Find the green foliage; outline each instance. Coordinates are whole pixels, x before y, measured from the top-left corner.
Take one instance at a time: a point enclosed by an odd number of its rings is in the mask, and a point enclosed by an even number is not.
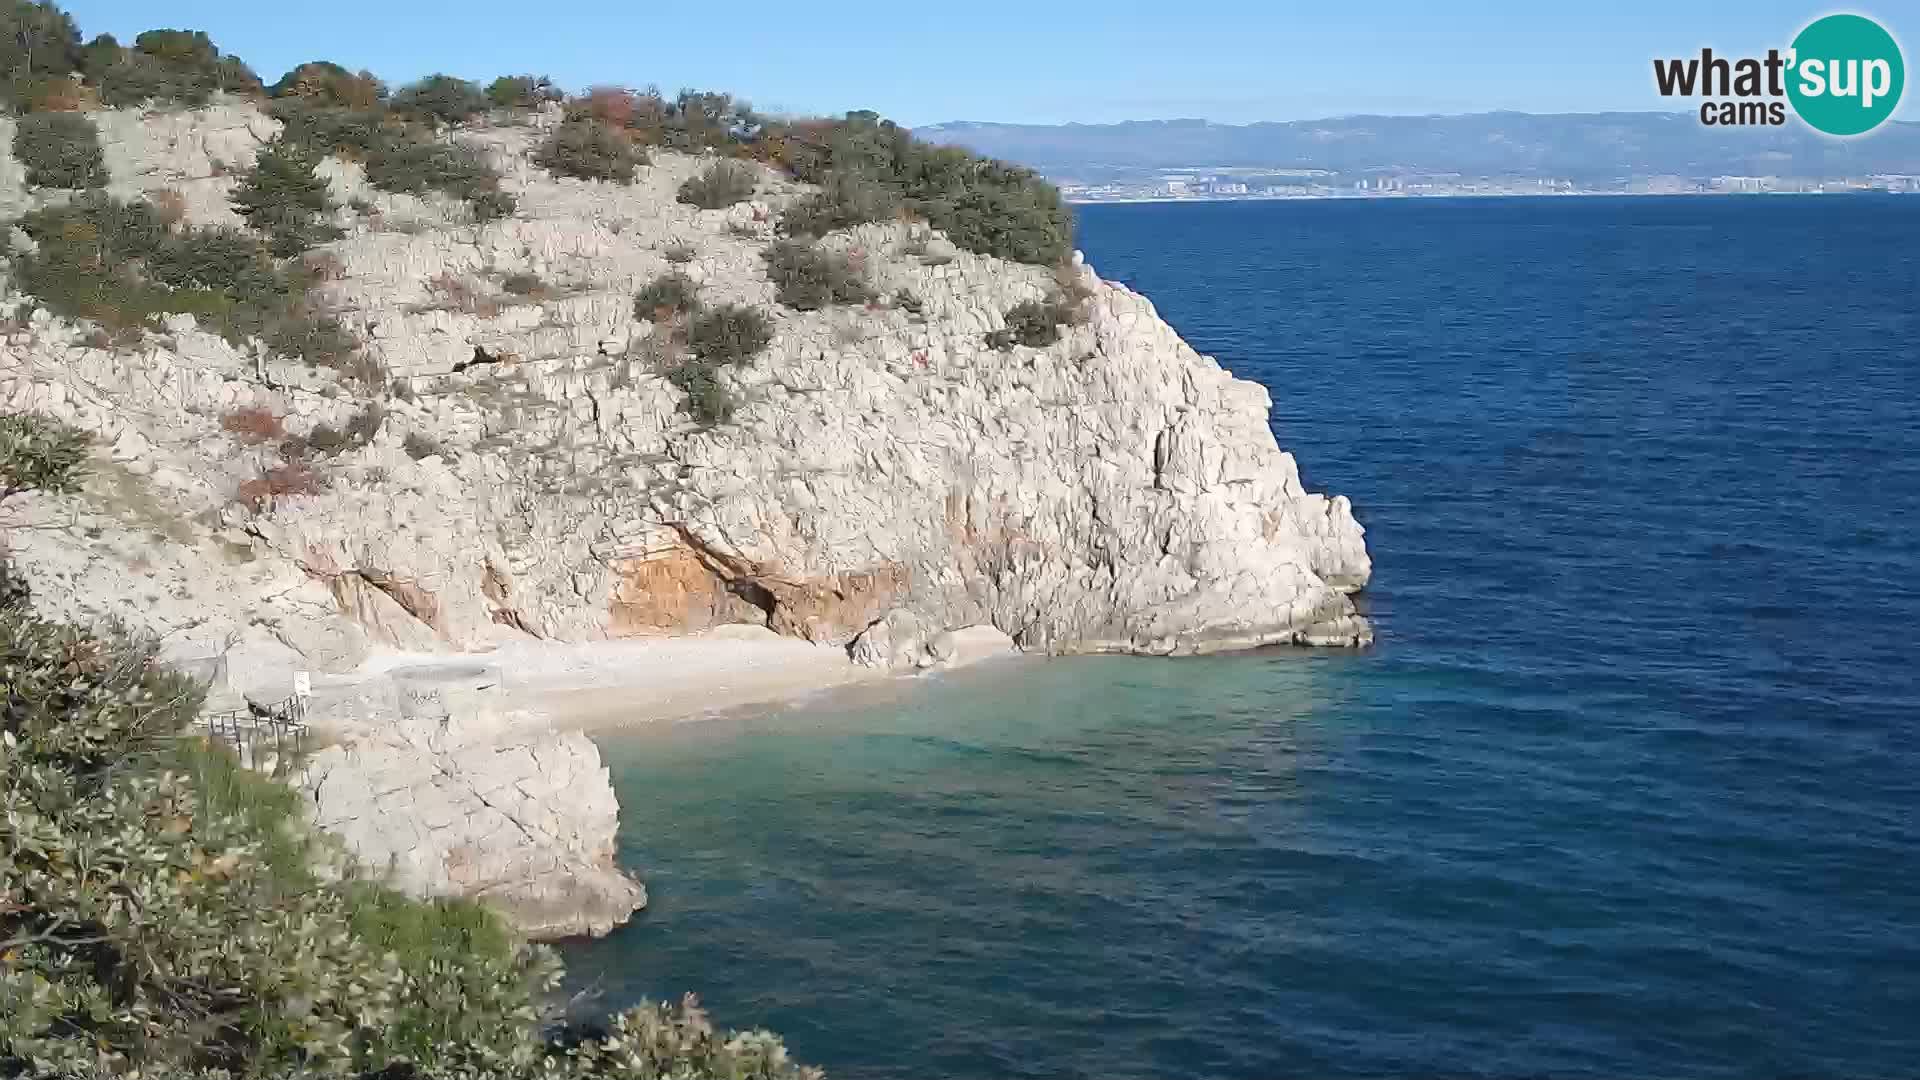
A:
[[[671,265],[683,265],[692,261],[696,256],[696,250],[691,246],[682,244],[668,248],[664,253],[664,257]]]
[[[361,448],[371,443],[385,421],[385,408],[373,402],[351,417],[340,430],[324,424],[314,426],[306,437],[306,444],[313,452],[324,455],[332,455]]]
[[[468,202],[475,221],[487,221],[512,215],[516,204],[510,195],[499,190],[499,176],[476,150],[435,140],[423,129],[380,107],[356,107],[328,104],[332,74],[316,67],[313,77],[323,89],[312,94],[299,93],[303,83],[287,88],[287,95],[274,101],[270,111],[285,124],[280,140],[316,156],[335,154],[362,159],[369,184],[381,190],[418,195],[436,191]],[[419,108],[438,107],[438,92],[422,94]],[[420,90],[433,80],[429,79],[409,90]]]
[[[660,129],[653,137],[659,144],[682,152],[697,153],[704,150],[726,148],[757,124],[757,119],[746,102],[736,100],[729,94],[687,90],[679,93],[674,102],[666,105]]]
[[[310,61],[293,68],[269,88],[269,94],[276,99],[300,99],[310,106],[340,108],[355,111],[366,111],[379,109],[387,98],[387,90],[384,84],[369,72],[352,73],[340,65],[329,61]]]
[[[255,166],[230,196],[235,207],[248,224],[268,237],[268,249],[279,258],[291,257],[341,237],[345,233],[325,218],[334,209],[326,181],[313,172],[321,157],[307,145],[278,138],[257,153]]]
[[[86,194],[64,205],[42,207],[15,223],[39,245],[36,253],[15,257],[14,269],[21,287],[60,316],[95,321],[114,333],[149,329],[158,315],[190,313],[204,326],[240,343],[258,335],[275,351],[384,383],[366,364],[338,323],[309,311],[306,304],[306,277],[299,267],[277,268],[260,242],[245,232],[228,228],[169,230],[154,208],[144,201],[122,202],[100,194]]]
[[[25,115],[18,122],[12,142],[12,153],[25,167],[28,184],[44,187],[76,189],[104,187],[109,179],[97,130],[93,122],[81,114],[70,112],[43,112]]]
[[[369,184],[381,190],[419,195],[437,190],[459,199],[476,200],[498,193],[498,176],[476,151],[466,147],[409,138],[393,138],[374,148],[367,157],[366,173]]]
[[[924,218],[964,250],[1042,265],[1066,257],[1072,246],[1072,219],[1056,188],[1031,171],[950,147],[936,147],[913,138],[910,132],[869,112],[856,112],[837,122],[771,126],[761,131],[753,147],[761,157],[781,163],[800,179],[826,186],[831,194],[842,177],[865,181],[892,193],[904,208]],[[788,226],[794,232],[815,231],[835,218],[822,207],[804,212]],[[864,205],[835,194],[833,201]]]
[[[505,277],[502,282],[502,290],[517,296],[537,297],[545,295],[550,291],[544,281],[536,274],[529,272],[516,272]]]
[[[259,79],[237,56],[223,56],[205,32],[162,29],[140,33],[131,48],[123,47],[110,35],[102,35],[87,44],[82,54],[82,65],[89,82],[97,88],[103,103],[115,107],[131,107],[153,102],[199,107],[208,103],[216,92],[256,94],[263,90]]]
[[[327,97],[320,94],[308,96],[298,94],[274,100],[269,111],[284,124],[281,142],[303,146],[313,153],[323,156],[332,154],[364,160],[397,136],[403,125],[378,107],[358,108],[327,103]]]
[[[722,159],[680,185],[677,196],[679,202],[708,210],[721,209],[749,199],[755,193],[757,178],[752,166],[736,160]]]
[[[634,314],[637,319],[659,322],[676,315],[690,313],[698,307],[698,285],[689,277],[676,271],[661,275],[640,290],[635,299]]]
[[[418,460],[433,456],[446,456],[447,452],[444,446],[432,437],[419,432],[410,432],[403,441],[403,449],[411,458]]]
[[[788,240],[775,243],[765,253],[769,277],[778,287],[777,298],[785,305],[803,311],[818,310],[834,304],[866,303],[875,298],[862,275],[846,255],[822,250],[809,243]]]
[[[688,407],[695,419],[704,424],[722,423],[731,418],[736,403],[718,377],[726,366],[748,362],[771,342],[772,333],[766,317],[756,309],[739,305],[726,305],[700,312],[686,328],[687,358],[667,370],[666,378],[688,395]]]
[[[329,850],[302,822],[299,795],[185,733],[199,703],[195,685],[154,665],[150,647],[113,633],[97,634],[45,621],[13,608],[0,616],[0,913],[0,1074],[48,1076],[372,1076],[514,1080],[817,1080],[818,1073],[793,1064],[771,1034],[717,1032],[691,998],[676,1010],[646,1003],[612,1020],[601,1035],[569,1044],[545,1041],[538,997],[556,986],[559,970],[550,953],[518,942],[489,912],[469,902],[417,902],[366,880],[315,872]]]
[[[396,110],[421,118],[435,127],[451,126],[465,122],[487,110],[488,98],[472,82],[444,74],[434,74],[403,88],[393,96],[392,105]]]
[[[825,178],[820,192],[791,204],[781,215],[781,228],[790,235],[819,237],[835,230],[890,218],[900,212],[901,202],[895,191],[879,183],[857,175],[832,173]]]
[[[0,0],[0,70],[6,74],[0,81],[0,97],[7,106],[17,111],[23,110],[48,82],[63,80],[80,66],[80,32],[73,19],[49,0]]]
[[[527,110],[539,108],[543,105],[561,100],[562,94],[549,77],[528,75],[498,77],[489,84],[485,92],[486,99],[495,107],[504,109]]]
[[[560,124],[534,156],[534,162],[557,174],[588,180],[601,180],[624,184],[631,183],[636,168],[647,163],[645,155],[621,132],[607,123],[591,119],[572,119]]]
[[[1026,301],[1016,305],[1006,313],[1003,328],[989,333],[985,338],[990,347],[1005,351],[1017,345],[1033,347],[1044,347],[1056,343],[1060,337],[1060,325],[1080,322],[1080,317],[1076,307],[1065,301],[1055,298],[1044,302]]]
[[[23,491],[38,490],[56,494],[77,492],[85,475],[86,455],[89,438],[85,433],[59,420],[35,414],[0,413],[0,502]]]

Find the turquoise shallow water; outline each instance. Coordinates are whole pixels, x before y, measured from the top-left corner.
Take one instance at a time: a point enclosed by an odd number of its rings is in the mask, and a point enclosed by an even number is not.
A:
[[[565,950],[578,985],[597,985],[603,1006],[698,989],[723,1022],[779,1029],[800,1056],[844,1077],[1907,1076],[1920,1072],[1920,589],[1920,315],[1920,200],[1644,200],[1090,207],[1082,233],[1096,267],[1144,289],[1197,346],[1275,391],[1275,428],[1314,485],[1353,496],[1378,564],[1368,599],[1382,642],[1365,653],[1270,652],[1180,661],[1100,658],[1012,662],[759,717],[711,721],[603,739],[623,805],[621,859],[647,877],[655,905],[630,928]]]

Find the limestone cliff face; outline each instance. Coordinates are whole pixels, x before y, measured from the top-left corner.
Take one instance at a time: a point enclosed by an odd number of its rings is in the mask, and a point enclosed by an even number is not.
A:
[[[289,432],[343,423],[362,406],[327,374],[237,350],[179,318],[138,352],[94,349],[86,329],[38,314],[14,325],[0,369],[0,401],[69,417],[96,431],[157,507],[186,526],[150,567],[168,570],[156,600],[125,588],[126,567],[23,541],[22,562],[65,572],[38,587],[53,604],[113,613],[176,635],[180,647],[265,631],[326,669],[352,666],[371,644],[466,651],[524,634],[558,640],[683,632],[740,620],[843,646],[871,664],[913,665],[944,630],[990,623],[1030,650],[1180,653],[1272,643],[1359,644],[1370,634],[1346,597],[1368,579],[1369,557],[1346,499],[1309,493],[1267,426],[1268,393],[1191,350],[1142,297],[1078,267],[1089,317],[1051,347],[992,351],[982,340],[1013,304],[1047,295],[1051,272],[960,252],[922,225],[868,224],[824,241],[857,257],[878,295],[919,301],[801,313],[777,305],[761,259],[780,205],[806,189],[766,173],[756,201],[713,212],[677,204],[673,191],[702,161],[662,152],[630,188],[555,178],[528,162],[545,120],[467,135],[490,151],[521,207],[515,219],[474,227],[457,205],[373,191],[352,162],[327,162],[350,236],[328,247],[327,301],[404,387],[373,443],[327,460],[323,491],[277,497],[259,511],[232,502],[237,487],[274,464],[274,448],[223,433],[220,415],[250,405],[281,415]],[[774,317],[773,345],[730,377],[742,405],[730,423],[701,430],[646,356],[652,324],[634,317],[631,298],[680,250],[707,303],[750,303]],[[100,122],[117,194],[180,191],[194,221],[232,221],[222,195],[276,123],[246,106],[154,117],[108,114]],[[13,166],[0,167],[0,211],[17,212],[34,203]],[[416,460],[401,449],[409,433],[437,440],[445,453]],[[501,284],[509,274],[538,275],[541,294],[511,295]],[[477,352],[501,361],[452,372]]]

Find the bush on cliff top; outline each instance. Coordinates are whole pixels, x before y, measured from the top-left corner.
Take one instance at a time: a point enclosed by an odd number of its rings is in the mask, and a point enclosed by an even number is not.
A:
[[[88,82],[98,90],[102,103],[112,107],[132,107],[151,102],[198,107],[210,103],[215,93],[259,94],[263,89],[260,80],[244,62],[232,55],[222,55],[206,32],[164,29],[139,33],[132,47],[122,47],[111,34],[104,34],[85,45],[80,63]]]
[[[485,90],[485,95],[491,105],[497,108],[521,110],[536,109],[546,104],[561,100],[564,96],[548,76],[520,75],[516,76],[502,76],[492,81]]]
[[[67,81],[67,76],[80,66],[81,33],[74,20],[53,3],[24,0],[0,0],[0,74],[0,95],[7,107],[20,112],[32,106],[49,84]]]
[[[274,99],[300,99],[313,106],[345,108],[352,110],[370,110],[380,107],[387,97],[387,87],[370,72],[362,71],[356,74],[331,61],[311,61],[297,65],[267,90]]]
[[[95,123],[83,115],[71,112],[43,112],[29,114],[18,121],[12,143],[12,154],[25,166],[27,183],[42,187],[76,189],[104,187],[109,179]]]
[[[966,250],[1037,265],[1055,262],[1070,254],[1072,243],[1072,218],[1057,189],[1032,171],[951,147],[937,147],[914,138],[910,132],[869,112],[856,112],[839,121],[798,123],[766,128],[755,141],[756,154],[789,170],[799,179],[832,187],[848,178],[867,182],[892,193],[904,207],[948,234],[953,243]]]
[[[392,98],[392,107],[398,111],[418,117],[436,127],[449,126],[466,122],[483,113],[488,107],[488,100],[478,87],[466,80],[444,74],[433,74],[398,91]]]

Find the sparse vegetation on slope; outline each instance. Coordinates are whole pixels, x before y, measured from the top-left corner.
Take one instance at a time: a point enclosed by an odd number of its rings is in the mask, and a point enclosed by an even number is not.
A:
[[[698,175],[684,182],[677,191],[678,202],[708,210],[721,209],[752,198],[756,187],[754,169],[748,164],[732,160],[722,160],[715,163]]]
[[[769,277],[778,288],[778,298],[781,303],[798,310],[813,311],[833,305],[865,303],[875,298],[860,271],[846,255],[821,249],[808,242],[789,240],[772,244],[765,253]]]
[[[587,180],[597,180],[623,184],[631,183],[637,167],[648,163],[644,153],[637,149],[629,138],[611,124],[591,118],[571,119],[558,126],[534,156],[535,163],[557,174]]]
[[[686,358],[666,372],[667,379],[687,394],[689,412],[702,424],[723,423],[730,419],[737,404],[719,380],[720,373],[729,366],[748,362],[771,342],[772,330],[762,312],[742,305],[726,305],[702,311],[693,318],[686,331]]]
[[[634,313],[637,319],[659,321],[676,315],[690,313],[698,306],[698,285],[691,279],[680,272],[669,272],[656,278],[636,294]]]

